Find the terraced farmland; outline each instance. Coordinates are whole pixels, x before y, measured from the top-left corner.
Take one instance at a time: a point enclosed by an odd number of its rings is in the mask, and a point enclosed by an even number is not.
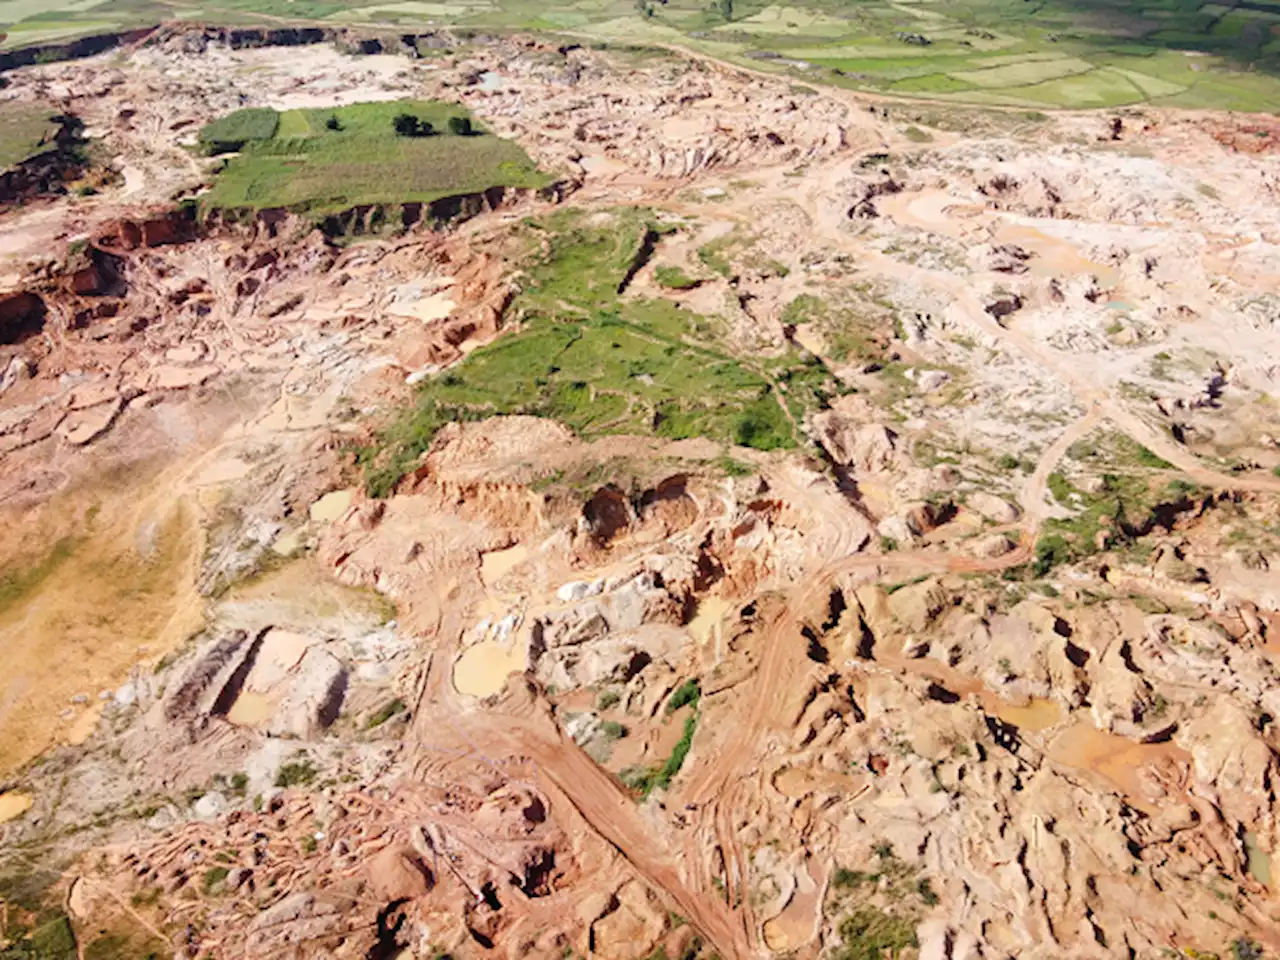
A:
[[[209,125],[205,139],[221,143],[243,141],[243,150],[229,159],[204,201],[209,207],[231,209],[281,207],[316,213],[333,213],[358,205],[424,203],[496,187],[539,188],[550,182],[517,144],[490,134],[474,125],[472,135],[454,135],[450,130],[451,118],[471,119],[458,105],[419,101],[358,104],[329,110],[299,110],[282,113],[275,124],[263,123],[259,110],[239,124],[237,114]],[[431,135],[405,136],[397,134],[393,122],[404,113],[430,128]],[[269,136],[255,140],[253,130],[272,131]]]
[[[608,43],[676,45],[760,69],[897,95],[1027,107],[1107,107],[1150,102],[1164,105],[1272,112],[1280,100],[1280,0],[1198,4],[1191,0],[1142,0],[1027,3],[1023,0],[888,0],[768,3],[754,0],[563,0],[541,5],[527,0],[410,0],[358,3],[335,0],[202,0],[198,15],[216,22],[249,23],[264,21],[348,25],[539,29],[574,33]],[[47,43],[81,34],[159,22],[167,17],[151,0],[118,0],[105,18],[101,0],[52,0],[52,5],[22,0],[0,0],[0,47]]]

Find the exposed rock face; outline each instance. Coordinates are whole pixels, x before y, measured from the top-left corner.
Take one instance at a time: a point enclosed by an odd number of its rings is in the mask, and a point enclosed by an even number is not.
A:
[[[388,846],[372,858],[367,865],[367,874],[371,885],[379,898],[386,903],[415,899],[425,896],[434,884],[431,872],[421,861],[415,851],[410,847]]]
[[[36,293],[25,291],[17,293],[0,296],[0,342],[7,344],[14,344],[42,330],[46,312],[45,304]]]
[[[1219,792],[1218,801],[1224,814],[1232,821],[1257,824],[1260,829],[1271,832],[1275,827],[1271,785],[1277,773],[1276,754],[1259,733],[1254,718],[1229,699],[1219,697],[1206,713],[1182,727],[1174,738],[1192,754],[1196,778],[1201,782],[1214,784]]]
[[[923,632],[951,603],[946,590],[934,580],[927,579],[922,582],[908,585],[894,592],[888,599],[888,606],[892,616],[903,628],[913,633]]]
[[[966,505],[985,519],[997,524],[1006,524],[1015,522],[1019,516],[1018,508],[999,497],[983,491],[978,491],[969,495]]]
[[[1031,258],[1031,254],[1019,246],[1012,244],[994,244],[976,251],[985,269],[992,271],[1010,274],[1019,274],[1026,273],[1028,269],[1027,261]]]
[[[679,624],[683,616],[683,600],[659,586],[656,575],[646,571],[618,584],[566,584],[561,594],[571,600],[580,595],[587,598],[565,611],[547,615],[534,626],[532,654],[537,675],[545,682],[558,687],[590,686],[606,682],[626,682],[654,661],[674,660],[683,644],[683,633],[667,625]]]
[[[631,524],[633,511],[626,497],[615,487],[607,486],[600,489],[588,500],[583,509],[583,518],[590,534],[599,544],[606,544],[628,528]]]
[[[152,248],[172,244],[189,242],[196,236],[196,226],[193,217],[177,211],[170,211],[144,219],[121,220],[99,240],[102,245],[128,252],[143,248]]]
[[[296,668],[269,728],[275,734],[308,737],[332,724],[338,717],[348,680],[346,668],[340,660],[325,650],[312,646],[307,649]]]
[[[824,447],[837,463],[851,468],[856,472],[876,473],[893,469],[897,462],[895,432],[880,424],[868,423],[859,419],[860,406],[838,402],[831,409],[814,417],[814,425]]]

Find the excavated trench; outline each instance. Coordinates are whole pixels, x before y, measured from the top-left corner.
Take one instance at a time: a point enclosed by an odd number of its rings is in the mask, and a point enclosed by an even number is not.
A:
[[[25,291],[0,298],[0,345],[17,345],[32,337],[40,334],[44,328],[48,312],[45,302],[38,294]]]

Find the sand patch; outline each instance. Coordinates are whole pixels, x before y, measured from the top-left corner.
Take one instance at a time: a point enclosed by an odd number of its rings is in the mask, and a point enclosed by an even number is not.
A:
[[[817,770],[798,767],[786,767],[775,775],[773,781],[775,788],[786,797],[798,799],[816,791],[848,795],[856,792],[864,785],[859,779],[849,775],[826,770]]]
[[[95,730],[102,713],[104,704],[100,701],[93,703],[77,715],[73,720],[63,736],[63,740],[69,745],[76,746],[86,743]]]
[[[387,312],[404,317],[415,318],[425,323],[446,319],[456,309],[457,303],[450,294],[453,284],[453,279],[449,277],[429,277],[420,282],[404,285],[396,289],[392,302]]]
[[[612,159],[602,154],[583,156],[579,161],[581,168],[590,176],[598,176],[603,177],[619,175],[629,170],[626,164]]]
[[[766,944],[773,952],[782,952],[796,949],[816,937],[821,917],[821,883],[819,878],[814,878],[812,865],[807,862],[796,873],[796,887],[789,901],[780,914],[764,924],[763,931]]]
[[[354,496],[354,490],[347,489],[332,491],[324,495],[312,504],[309,510],[309,516],[312,522],[321,523],[331,523],[341,518],[351,506]]]
[[[220,486],[245,477],[252,471],[253,465],[237,457],[229,457],[216,460],[192,479],[192,485],[197,486]]]
[[[39,551],[10,557],[0,578],[7,588],[0,591],[0,654],[5,664],[5,678],[0,683],[0,771],[12,770],[33,758],[61,738],[81,742],[91,734],[97,721],[96,709],[83,711],[68,726],[59,718],[66,704],[76,697],[120,685],[138,662],[170,649],[199,624],[203,603],[194,588],[194,565],[198,557],[200,537],[192,510],[183,501],[160,508],[155,514],[131,514],[138,498],[135,492],[130,501],[111,502],[90,513],[67,498],[58,505],[61,524],[69,517],[88,518],[55,539],[45,538]]]
[[[695,615],[686,626],[687,630],[701,645],[720,640],[722,620],[732,607],[730,600],[717,596],[709,596],[700,600]]]
[[[811,324],[801,324],[795,328],[794,340],[809,352],[819,357],[824,356],[827,350],[827,345],[821,333]]]
[[[486,587],[491,587],[527,559],[529,555],[529,549],[523,545],[517,545],[506,549],[482,553],[480,575],[482,581]]]
[[[0,793],[0,823],[11,821],[23,815],[33,805],[33,799],[28,795],[16,792]]]

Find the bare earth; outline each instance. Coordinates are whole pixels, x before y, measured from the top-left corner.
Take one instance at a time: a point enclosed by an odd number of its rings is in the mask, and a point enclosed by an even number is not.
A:
[[[1280,159],[1236,146],[1240,118],[1136,110],[1123,117],[927,111],[838,92],[801,94],[778,81],[672,55],[562,49],[527,37],[496,40],[423,61],[309,49],[233,51],[176,28],[127,54],[16,71],[0,98],[57,101],[83,118],[122,175],[95,196],[51,199],[0,213],[0,306],[27,290],[43,298],[43,326],[0,344],[0,562],[8,573],[0,595],[0,901],[30,912],[16,881],[35,879],[86,944],[123,942],[119,956],[262,957],[854,957],[894,922],[903,956],[926,958],[1228,956],[1234,942],[1280,952],[1280,911],[1269,861],[1278,844],[1280,565]],[[552,420],[508,416],[446,427],[391,498],[369,500],[349,452],[411,396],[411,383],[510,333],[514,225],[554,206],[528,197],[455,226],[336,246],[300,217],[262,218],[122,251],[127,225],[166,226],[171,199],[210,175],[188,146],[203,121],[240,106],[321,106],[400,97],[458,99],[567,184],[564,205],[609,218],[616,207],[650,206],[673,224],[625,295],[669,298],[710,317],[743,356],[771,358],[796,345],[821,359],[843,390],[798,425],[807,447],[768,454],[702,440],[582,439]],[[1045,545],[1113,490],[1141,489],[1149,512],[1096,523],[1072,557],[1043,566]],[[91,294],[62,268],[78,249],[110,256],[114,279]],[[635,769],[661,767],[693,722],[692,749],[666,787],[636,789]],[[663,265],[701,281],[685,292],[661,286]],[[666,707],[689,678],[701,686],[697,706]],[[700,252],[718,244],[731,269],[716,272]]]

